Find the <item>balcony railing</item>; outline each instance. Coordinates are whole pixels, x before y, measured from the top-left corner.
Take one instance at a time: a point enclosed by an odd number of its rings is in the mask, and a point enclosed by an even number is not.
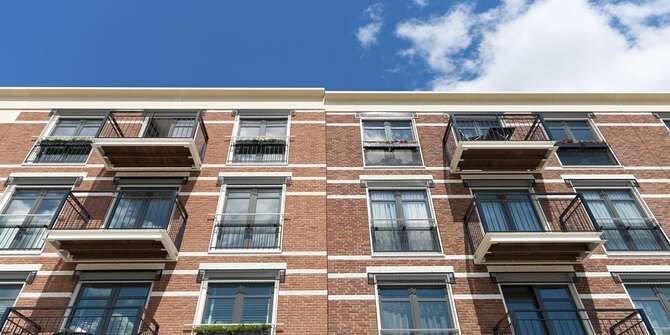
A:
[[[371,232],[374,250],[376,252],[440,252],[440,247],[437,235],[437,230],[434,219],[372,219]]]
[[[254,164],[263,163],[285,163],[287,160],[288,137],[232,137],[231,163],[250,163]]]
[[[87,214],[73,195],[70,192],[65,198],[60,208],[56,209],[53,214],[0,214],[0,250],[40,250],[43,246],[49,229],[56,222],[61,220],[81,223],[88,219]]]
[[[638,309],[580,309],[578,310],[522,310],[510,312],[498,322],[493,331],[493,335],[537,335],[544,334],[567,335],[591,334],[598,335],[655,335],[654,331],[644,312]]]
[[[274,213],[265,213],[247,214],[229,213],[217,215],[215,219],[215,243],[212,249],[278,249],[280,246],[283,216],[282,214]]]
[[[77,258],[97,256],[96,252],[107,253],[99,256],[104,258],[124,256],[142,258],[141,252],[147,252],[144,257],[175,257],[181,245],[188,216],[184,207],[179,199],[176,191],[172,190],[135,189],[118,191],[91,191],[81,192],[75,199],[80,216],[62,216],[54,223],[47,239],[59,249],[65,251]],[[90,233],[81,234],[85,231]]]
[[[510,259],[519,261],[524,257],[528,258],[534,254],[539,261],[540,254],[558,260],[559,254],[564,253],[567,260],[589,255],[601,243],[600,234],[594,224],[593,217],[581,195],[574,193],[476,193],[464,217],[467,233],[473,251],[480,257],[488,257],[483,253],[491,253],[497,247],[501,255],[507,252]],[[512,249],[505,250],[499,249],[505,244]]]
[[[450,116],[448,125],[443,140],[443,145],[447,162],[455,171],[466,170],[538,170],[543,166],[549,152],[553,152],[555,143],[550,138],[545,130],[541,115],[530,114],[501,114],[455,114]]]
[[[626,218],[595,217],[595,223],[599,230],[603,231],[603,238],[607,240],[606,247],[608,251],[665,251],[670,250],[670,246],[662,231],[660,226],[656,220],[652,218],[642,218],[638,217]]]
[[[3,317],[2,330],[0,334],[5,335],[44,335],[69,334],[86,335],[90,334],[101,335],[159,335],[159,325],[153,320],[145,315],[144,310],[131,307],[113,309],[93,307],[80,308],[70,307],[38,307],[34,308],[26,307],[7,309]]]
[[[47,138],[45,138],[35,145],[26,159],[26,163],[37,164],[66,164],[85,163],[91,150],[91,142],[82,140],[54,140]]]

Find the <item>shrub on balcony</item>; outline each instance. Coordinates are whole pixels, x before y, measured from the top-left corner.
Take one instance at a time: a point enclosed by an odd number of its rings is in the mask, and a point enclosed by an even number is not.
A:
[[[39,143],[50,144],[48,143],[61,144],[89,144],[93,141],[91,137],[83,136],[50,136],[41,139]]]
[[[237,140],[238,145],[239,144],[247,144],[254,145],[271,144],[269,145],[275,144],[277,145],[286,143],[286,140],[283,138],[276,137],[260,136],[256,136],[258,137],[242,138]]]
[[[267,324],[237,324],[233,325],[205,325],[197,326],[193,328],[193,333],[197,335],[264,335],[269,333],[271,326]]]

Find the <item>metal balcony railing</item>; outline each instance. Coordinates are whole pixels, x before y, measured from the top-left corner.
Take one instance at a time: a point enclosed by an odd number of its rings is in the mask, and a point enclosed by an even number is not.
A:
[[[638,217],[624,218],[601,217],[595,216],[594,221],[599,230],[603,231],[603,238],[607,240],[606,247],[608,251],[665,251],[670,250],[670,246],[661,229],[661,227],[655,219],[651,218],[642,218]]]
[[[62,221],[77,222],[81,223],[87,221],[87,215],[71,192],[64,199],[60,207],[54,211],[54,214],[0,214],[0,250],[40,250],[44,244],[49,228],[53,226],[55,222]]]
[[[56,140],[45,138],[34,146],[26,159],[26,163],[37,164],[57,164],[80,163],[85,163],[91,150],[91,142],[82,140]]]
[[[111,111],[105,117],[101,128],[96,136],[98,138],[159,138],[184,139],[188,138],[193,139],[201,157],[203,157],[205,152],[208,140],[208,134],[203,120],[202,113],[171,113],[148,111]]]
[[[440,246],[437,234],[437,230],[434,219],[372,219],[371,230],[374,252],[436,252],[440,251]]]
[[[485,235],[490,232],[500,233],[537,232],[597,232],[592,215],[586,206],[583,197],[576,193],[495,193],[491,193],[476,193],[466,212],[464,220],[471,245],[475,251]]]
[[[537,335],[541,334],[566,335],[592,334],[597,335],[655,335],[654,331],[644,312],[639,309],[616,309],[542,310],[522,310],[510,312],[498,322],[493,331],[493,335]]]
[[[215,243],[212,249],[278,249],[280,246],[283,215],[278,213],[264,213],[248,214],[229,213],[217,215],[215,219]]]
[[[287,150],[289,137],[232,137],[232,155],[231,162],[236,163],[285,163],[287,160]]]
[[[176,191],[168,191],[145,189],[132,189],[134,190],[111,191],[87,191],[81,195],[67,197],[72,200],[73,207],[79,215],[60,216],[53,224],[52,230],[95,230],[104,229],[109,230],[118,229],[165,230],[178,250],[181,244],[188,215],[183,205],[179,199]]]
[[[108,308],[88,307],[84,308],[72,307],[22,307],[18,308],[8,308],[3,317],[1,335],[51,335],[62,334],[75,335],[159,335],[159,325],[152,319],[146,316],[144,309],[129,307],[112,309]]]

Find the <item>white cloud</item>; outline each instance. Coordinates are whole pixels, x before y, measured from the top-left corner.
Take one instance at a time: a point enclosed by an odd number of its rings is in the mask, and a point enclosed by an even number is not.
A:
[[[483,13],[474,13],[472,7],[460,4],[444,15],[424,20],[408,20],[397,25],[395,35],[410,42],[410,47],[400,52],[402,56],[422,59],[435,76],[428,85],[437,90],[484,91],[495,90],[600,91],[625,90],[670,90],[670,10],[669,0],[658,0],[632,3],[604,2],[591,3],[586,0],[540,0],[530,4],[523,0],[507,0],[500,6]]]
[[[430,0],[413,0],[413,3],[418,6],[420,7],[424,7],[428,5],[429,1]]]
[[[357,29],[356,36],[358,40],[363,48],[367,48],[372,45],[377,44],[378,40],[378,36],[381,30],[383,23],[383,6],[380,2],[372,5],[365,9],[364,14],[370,22],[362,26]]]

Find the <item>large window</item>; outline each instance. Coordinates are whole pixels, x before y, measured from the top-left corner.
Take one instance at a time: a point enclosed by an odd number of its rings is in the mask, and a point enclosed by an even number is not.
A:
[[[608,145],[600,139],[598,135],[587,120],[574,120],[570,121],[562,120],[549,120],[545,122],[545,126],[552,140],[556,140],[559,147],[557,151],[559,159],[563,165],[618,165]]]
[[[626,285],[627,290],[636,308],[642,309],[649,320],[656,334],[663,335],[670,334],[670,285]]]
[[[418,166],[422,165],[419,145],[410,120],[402,121],[381,121],[365,120],[363,124],[364,148],[365,162],[367,166]]]
[[[597,227],[603,231],[603,236],[606,241],[605,246],[607,250],[616,251],[661,251],[668,250],[668,243],[659,227],[654,220],[647,215],[630,190],[626,189],[619,189],[615,190],[580,190],[584,197],[587,205],[594,217]]]
[[[224,209],[224,213],[218,217],[216,229],[216,241],[215,248],[220,249],[271,249],[279,247],[281,224],[281,206],[282,188],[227,188]]]
[[[437,232],[431,213],[426,191],[394,191],[370,190],[370,202],[372,222],[371,230],[374,250],[376,252],[436,252],[440,250]]]
[[[163,229],[167,228],[173,213],[173,207],[175,203],[177,190],[172,188],[140,189],[128,188],[119,193],[114,206],[111,211],[108,222],[107,228],[112,229]]]
[[[287,135],[287,119],[261,119],[251,118],[251,119],[239,119],[238,133],[233,142],[232,155],[232,162],[237,163],[284,163],[288,160],[286,155],[288,142]]]
[[[22,287],[22,284],[0,284],[0,313],[4,314],[8,308],[13,307],[17,297]]]
[[[0,215],[0,250],[38,250],[42,248],[48,229],[52,225],[54,219],[58,214],[69,191],[68,189],[16,189]]]
[[[527,191],[479,191],[475,192],[479,213],[482,221],[487,232],[532,232],[543,231],[544,229],[539,219],[530,195]]]
[[[274,287],[274,283],[208,283],[206,299],[202,321],[203,324],[227,324],[256,323],[267,324],[272,323],[273,297]]]
[[[30,163],[49,163],[53,164],[74,163],[85,163],[88,157],[91,149],[90,141],[82,138],[95,136],[100,128],[102,121],[101,119],[77,119],[63,118],[58,120],[48,137],[43,139],[34,147],[27,160]]]
[[[132,335],[137,334],[143,311],[149,291],[149,284],[83,284],[67,322],[67,329],[77,334],[99,334]]]
[[[386,335],[415,334],[424,334],[439,335],[458,334],[452,315],[447,287],[443,285],[429,285],[399,286],[391,285],[387,286],[379,285],[378,290],[381,327],[381,333]]]
[[[510,313],[510,319],[515,335],[535,335],[540,334],[563,335],[574,335],[587,334],[580,314],[567,286],[550,286],[502,285],[502,291],[507,309]]]

